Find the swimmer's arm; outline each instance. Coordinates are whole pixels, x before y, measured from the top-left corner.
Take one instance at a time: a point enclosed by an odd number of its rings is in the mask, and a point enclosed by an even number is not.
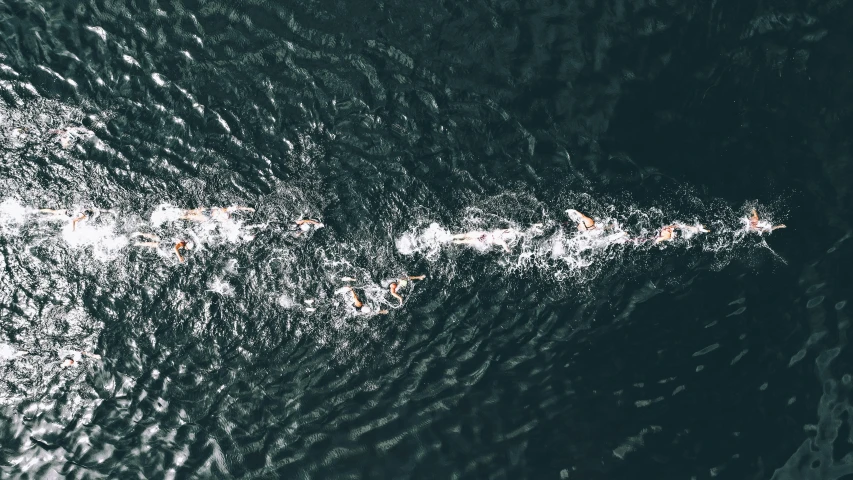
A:
[[[300,226],[304,224],[315,225],[320,223],[319,221],[311,219],[302,219],[295,221],[296,225],[300,225]]]
[[[355,291],[352,287],[348,287],[351,294],[356,308],[360,308],[364,305],[363,304],[359,299]]]
[[[234,206],[226,208],[227,213],[228,212],[237,211],[242,211],[255,212],[255,209],[250,207]]]
[[[82,356],[86,356],[97,359],[101,359],[101,356],[99,355],[90,353],[85,351],[82,351],[80,352]]]
[[[157,248],[159,247],[159,243],[157,242],[137,242],[133,245],[141,247]]]
[[[774,226],[771,229],[771,231],[782,228],[786,228],[786,225],[782,224]]]
[[[389,288],[390,293],[393,297],[397,298],[400,303],[401,306],[403,302],[403,300],[402,296],[397,293],[396,290],[397,285],[396,283],[392,283]]]
[[[418,276],[407,276],[406,278],[409,280],[422,280],[426,278],[426,275],[420,275]]]
[[[179,262],[183,263],[184,262],[184,258],[181,256],[180,251],[181,243],[177,243],[174,248],[174,251],[179,261]]]
[[[80,215],[80,216],[72,220],[72,231],[75,231],[76,229],[76,225],[78,222],[83,220],[87,218],[86,215]]]

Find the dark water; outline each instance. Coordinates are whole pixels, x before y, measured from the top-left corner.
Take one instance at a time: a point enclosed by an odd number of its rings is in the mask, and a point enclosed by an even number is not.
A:
[[[0,219],[0,470],[3,478],[246,478],[853,479],[852,359],[847,348],[851,290],[851,128],[853,124],[853,6],[846,2],[278,2],[0,2],[0,119],[2,123]],[[244,222],[264,225],[228,238],[178,223],[158,226],[161,236],[196,235],[203,249],[188,253],[187,263],[126,244],[129,232],[152,229],[151,214],[163,203],[182,208],[239,204],[257,208]],[[712,233],[662,246],[589,246],[561,226],[567,207],[617,221],[631,231],[648,233],[673,220],[704,222]],[[429,240],[429,232],[528,226],[544,222],[542,235],[526,236],[507,253],[460,248]],[[76,208],[89,204],[120,212],[71,232],[67,223],[35,220],[30,208]],[[354,277],[371,305],[388,308],[388,315],[355,315],[341,289],[341,276]],[[382,280],[403,273],[426,274],[399,309],[381,287]],[[765,237],[745,234],[741,223],[751,208],[789,227]],[[95,133],[63,150],[48,130],[77,125]],[[286,226],[301,215],[320,217],[327,227],[296,238]],[[62,369],[64,356],[81,349],[101,355]]]

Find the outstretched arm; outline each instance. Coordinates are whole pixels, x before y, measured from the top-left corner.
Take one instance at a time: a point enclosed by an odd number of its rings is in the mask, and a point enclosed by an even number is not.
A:
[[[771,231],[782,228],[786,228],[786,225],[782,224],[774,226],[771,229]]]
[[[409,280],[422,280],[426,278],[426,275],[420,275],[418,276],[407,276],[406,278]]]
[[[80,215],[80,216],[72,220],[72,231],[76,231],[76,225],[78,222],[83,220],[87,218],[86,215]]]
[[[175,245],[174,250],[175,253],[179,261],[179,262],[183,263],[185,259],[181,256],[180,252],[180,248],[182,248],[184,242],[180,242]]]
[[[397,283],[391,283],[389,287],[390,292],[393,297],[397,298],[401,306],[403,303],[403,297],[396,292],[397,287]]]
[[[363,304],[359,299],[355,291],[352,287],[349,287],[349,290],[353,299],[354,305],[357,309],[363,307]]]

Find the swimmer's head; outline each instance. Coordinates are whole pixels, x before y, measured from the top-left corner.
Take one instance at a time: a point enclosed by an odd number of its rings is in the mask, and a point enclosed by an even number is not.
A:
[[[194,247],[194,242],[192,241],[189,241],[185,242],[184,248],[188,250],[192,250]]]
[[[361,312],[364,313],[370,313],[371,311],[370,307],[366,305],[363,305],[360,309]]]
[[[62,363],[62,367],[65,368],[73,366],[75,363],[75,362],[72,357],[71,359],[69,356],[69,358],[65,358],[63,362]]]
[[[311,225],[307,224],[308,223],[304,223],[298,226],[301,231],[307,231],[311,229]]]

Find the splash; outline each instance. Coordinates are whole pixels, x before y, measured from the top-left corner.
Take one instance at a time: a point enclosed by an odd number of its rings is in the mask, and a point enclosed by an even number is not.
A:
[[[20,202],[15,199],[9,198],[0,203],[0,231],[4,234],[17,234],[21,225],[25,222],[27,218],[33,211],[33,209],[23,206]]]
[[[496,258],[499,265],[509,272],[535,270],[559,280],[570,278],[586,281],[605,271],[615,272],[628,268],[629,263],[669,250],[684,251],[694,249],[715,254],[714,267],[721,268],[739,255],[739,251],[757,246],[767,249],[784,262],[767,244],[763,238],[774,230],[772,218],[763,218],[757,221],[749,215],[739,217],[729,208],[705,211],[705,222],[676,212],[668,214],[663,209],[603,204],[595,209],[605,214],[588,217],[573,209],[567,209],[565,214],[555,219],[545,214],[540,222],[523,228],[510,218],[470,206],[462,217],[462,227],[448,227],[435,222],[421,228],[413,227],[395,240],[396,252],[407,257],[419,256],[431,262],[445,261],[450,251],[468,250],[478,254]],[[740,210],[751,211],[754,205],[746,205]]]

